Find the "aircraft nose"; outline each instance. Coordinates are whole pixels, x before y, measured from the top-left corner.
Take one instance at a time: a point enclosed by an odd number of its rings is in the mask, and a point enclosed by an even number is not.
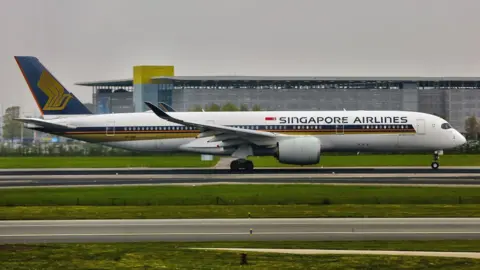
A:
[[[459,146],[464,144],[466,143],[466,139],[460,132],[456,131],[455,132],[455,140]]]

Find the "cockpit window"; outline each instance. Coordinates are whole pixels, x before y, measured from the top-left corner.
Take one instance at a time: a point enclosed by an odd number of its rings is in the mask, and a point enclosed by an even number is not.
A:
[[[441,126],[442,129],[449,129],[453,127],[448,123],[443,123]]]

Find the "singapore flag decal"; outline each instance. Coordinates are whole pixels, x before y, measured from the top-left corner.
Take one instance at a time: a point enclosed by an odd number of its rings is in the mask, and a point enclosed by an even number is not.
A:
[[[275,121],[276,119],[276,117],[265,117],[265,121]]]

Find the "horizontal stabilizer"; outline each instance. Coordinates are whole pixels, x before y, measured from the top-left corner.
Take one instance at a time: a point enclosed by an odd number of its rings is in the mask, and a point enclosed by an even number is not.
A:
[[[18,121],[29,124],[33,124],[41,127],[50,128],[56,128],[69,129],[73,129],[77,128],[75,126],[62,124],[57,123],[53,123],[42,119],[34,118],[16,118],[15,121]]]

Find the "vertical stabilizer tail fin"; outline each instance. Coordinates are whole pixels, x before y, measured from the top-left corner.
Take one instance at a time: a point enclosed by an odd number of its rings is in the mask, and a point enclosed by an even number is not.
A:
[[[36,57],[28,56],[15,56],[15,59],[23,75],[40,110],[43,115],[79,115],[92,114],[85,105],[64,87],[42,64]]]

